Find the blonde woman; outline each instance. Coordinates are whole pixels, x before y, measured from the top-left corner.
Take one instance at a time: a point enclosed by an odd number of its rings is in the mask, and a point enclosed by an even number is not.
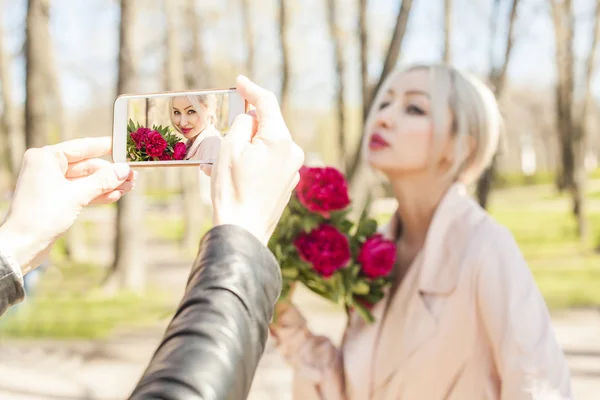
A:
[[[398,261],[393,284],[382,301],[372,309],[377,322],[369,326],[357,315],[352,315],[339,350],[325,337],[313,335],[307,328],[305,320],[293,304],[279,304],[277,324],[270,327],[281,352],[294,369],[294,400],[346,400],[527,399],[571,399],[570,372],[552,327],[548,310],[525,261],[510,232],[498,224],[467,194],[466,185],[475,181],[489,164],[498,143],[501,120],[494,94],[476,79],[447,66],[416,66],[391,74],[377,95],[365,125],[364,151],[369,164],[387,178],[398,202],[397,211],[382,231],[398,245]]]
[[[182,96],[172,97],[170,100],[170,113],[171,121],[176,130],[186,138],[187,151],[184,160],[216,160],[220,148],[222,137],[215,125],[216,121],[217,100],[215,94],[208,94],[206,95]],[[211,167],[207,165],[202,165],[201,168],[209,177],[211,172]]]

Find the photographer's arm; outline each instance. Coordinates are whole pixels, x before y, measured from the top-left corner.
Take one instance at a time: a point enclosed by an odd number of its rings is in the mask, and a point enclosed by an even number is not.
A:
[[[198,256],[191,273],[185,293],[177,313],[171,322],[160,345],[130,399],[243,399],[247,397],[258,363],[263,353],[267,338],[269,322],[272,316],[275,303],[281,288],[281,278],[278,264],[268,248],[243,228],[231,225],[214,227],[203,239]]]
[[[19,265],[12,255],[4,248],[5,244],[0,240],[0,316],[4,314],[10,306],[14,305],[22,301],[25,297],[23,276]]]

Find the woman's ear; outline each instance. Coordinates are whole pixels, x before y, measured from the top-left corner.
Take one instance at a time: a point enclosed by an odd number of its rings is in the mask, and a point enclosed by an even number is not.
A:
[[[474,138],[470,136],[464,136],[459,138],[457,135],[454,135],[448,139],[443,149],[443,151],[440,157],[440,163],[443,165],[451,166],[455,164],[457,157],[460,157],[460,163],[464,165],[473,155],[476,149],[476,142]]]

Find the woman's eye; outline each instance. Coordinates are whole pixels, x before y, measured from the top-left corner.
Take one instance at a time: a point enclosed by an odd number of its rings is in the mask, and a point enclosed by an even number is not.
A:
[[[388,106],[389,106],[390,103],[388,102],[382,102],[381,104],[380,102],[379,108],[380,110]]]
[[[407,105],[406,111],[408,114],[423,115],[426,113],[420,108],[414,105],[409,105],[408,107]]]
[[[188,114],[194,114],[195,112],[195,110],[190,110],[189,109]]]

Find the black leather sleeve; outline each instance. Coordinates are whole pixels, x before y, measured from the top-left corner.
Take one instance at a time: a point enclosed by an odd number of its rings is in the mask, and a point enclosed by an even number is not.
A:
[[[185,293],[176,313],[167,329],[164,337],[142,377],[129,399],[198,400],[246,399],[257,367],[264,350],[268,334],[268,328],[281,287],[280,269],[272,253],[250,233],[236,226],[218,226],[208,232],[201,242],[198,256],[190,274]]]

